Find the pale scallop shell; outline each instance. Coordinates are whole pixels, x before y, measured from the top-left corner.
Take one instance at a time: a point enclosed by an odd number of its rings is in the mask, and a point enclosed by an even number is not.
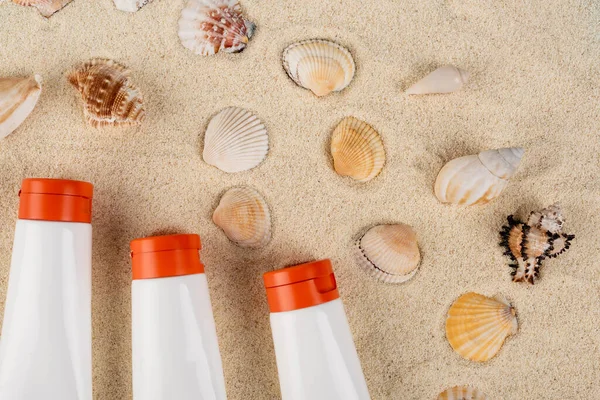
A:
[[[406,93],[410,95],[435,94],[451,93],[460,89],[463,85],[467,83],[469,76],[468,72],[453,66],[448,65],[439,68],[429,74],[409,88]]]
[[[363,182],[369,181],[378,175],[384,166],[386,158],[382,140],[378,132],[366,123],[353,117],[346,117],[336,128],[333,133],[331,141],[331,152],[334,162],[334,168],[339,175],[344,176],[349,176],[356,180]]]
[[[37,8],[41,15],[48,18],[58,11],[65,7],[69,3],[73,0],[11,0],[16,4],[24,6],[29,6]]]
[[[102,59],[93,59],[70,73],[68,77],[70,83],[81,93],[84,104],[84,113],[88,122],[94,127],[136,125],[140,124],[145,116],[145,112],[142,94],[138,88],[130,82],[128,69],[112,60]]]
[[[508,336],[516,334],[518,325],[515,309],[504,298],[492,298],[471,292],[461,296],[453,303],[448,312],[446,323],[446,336],[451,346],[461,357],[474,361],[486,361],[494,357],[499,351]]]
[[[316,95],[320,97],[335,91],[341,91],[349,85],[354,76],[356,67],[351,53],[345,48],[334,42],[321,39],[313,39],[299,42],[291,45],[283,51],[283,64],[286,71],[292,80],[300,86],[310,90]]]
[[[241,108],[231,107],[223,110],[210,121],[205,135],[203,157],[206,162],[226,172],[231,173],[249,170],[257,166],[265,159],[269,149],[268,136],[264,124],[254,115],[250,112]]]
[[[27,78],[0,78],[0,139],[3,139],[17,129],[30,114],[36,105],[42,90],[42,79],[38,74]]]
[[[229,190],[223,195],[218,206],[213,215],[213,220],[215,224],[221,228],[229,239],[241,247],[259,248],[265,245],[270,241],[271,235],[271,219],[268,205],[262,196],[254,189],[247,187],[237,187]]]
[[[243,51],[257,26],[253,23],[244,19],[238,0],[189,0],[182,12],[179,22],[179,35],[182,45],[198,55],[213,55],[220,51],[231,53]]]
[[[479,390],[475,388],[467,386],[455,386],[455,387],[448,389],[440,394],[436,400],[486,400],[489,398]]]
[[[394,224],[392,225],[379,225],[370,229],[358,240],[357,245],[360,252],[360,264],[368,274],[380,281],[388,283],[402,283],[413,277],[417,271],[421,259],[415,231],[409,226],[404,224]]]
[[[154,0],[114,0],[115,7],[121,11],[131,12],[135,12],[147,4]]]
[[[435,182],[435,194],[440,202],[467,205],[484,204],[499,196],[508,183],[508,179],[512,177],[517,169],[525,150],[521,148],[503,148],[495,150],[489,150],[478,154],[461,157],[448,162],[440,171]]]

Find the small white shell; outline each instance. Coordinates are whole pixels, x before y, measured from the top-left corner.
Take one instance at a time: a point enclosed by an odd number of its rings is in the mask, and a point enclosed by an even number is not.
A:
[[[129,12],[135,12],[147,4],[154,0],[114,0],[115,5],[118,10]]]
[[[455,386],[455,387],[448,389],[440,394],[437,400],[487,400],[487,396],[479,390],[475,388],[467,386]]]
[[[40,75],[36,75],[28,78],[0,78],[0,139],[4,138],[17,129],[33,110],[36,105],[42,90]]]
[[[257,117],[248,111],[240,108],[231,107],[223,110],[210,121],[205,136],[203,156],[205,162],[229,173],[244,171],[254,168],[264,160],[269,150],[268,136],[265,127]]]
[[[432,72],[416,83],[415,83],[405,92],[410,95],[416,95],[442,93],[450,93],[459,90],[463,85],[467,83],[469,76],[468,72],[453,66],[448,65],[439,68]]]

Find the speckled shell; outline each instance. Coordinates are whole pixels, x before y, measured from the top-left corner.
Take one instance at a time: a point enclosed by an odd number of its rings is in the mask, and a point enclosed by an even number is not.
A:
[[[378,225],[368,230],[357,242],[357,247],[359,251],[359,263],[369,275],[380,281],[388,283],[402,283],[413,277],[417,271],[420,261],[420,253],[418,247],[416,234],[410,226],[403,224],[394,224],[392,225]]]
[[[0,139],[3,139],[17,129],[30,114],[36,105],[42,90],[40,75],[35,75],[28,78],[0,78]]]
[[[486,400],[489,398],[479,390],[475,388],[466,386],[457,386],[446,390],[438,396],[437,400]]]
[[[251,169],[257,166],[265,159],[269,149],[268,136],[264,124],[254,115],[250,112],[241,108],[231,107],[223,110],[211,120],[206,131],[203,155],[205,162],[229,173],[239,172]]]
[[[331,153],[333,158],[335,171],[342,176],[349,176],[356,180],[363,182],[369,181],[378,175],[384,166],[386,158],[385,152],[382,140],[378,132],[366,123],[353,117],[347,117],[336,128],[333,133],[331,141]]]
[[[11,0],[16,4],[24,6],[29,6],[37,8],[41,15],[48,18],[58,11],[65,7],[69,3],[73,0]]]
[[[317,96],[324,96],[334,91],[341,91],[349,85],[354,76],[356,67],[351,53],[345,48],[335,42],[319,39],[300,41],[291,45],[283,51],[283,64],[287,73],[294,82],[300,86],[310,90]]]
[[[129,12],[135,12],[147,4],[154,0],[114,0],[115,5],[118,10]]]
[[[503,298],[491,298],[472,292],[463,295],[456,300],[449,309],[446,324],[446,336],[453,349],[462,357],[469,360],[482,362],[493,358],[499,351],[508,336],[516,334],[518,328],[518,324],[515,309]]]
[[[231,53],[240,52],[245,48],[255,29],[255,24],[244,19],[241,12],[241,8],[237,0],[189,0],[182,12],[179,22],[179,35],[182,45],[198,55],[213,55],[220,51]]]
[[[436,94],[450,93],[460,89],[463,85],[467,83],[469,76],[468,72],[453,66],[447,65],[437,69],[410,87],[406,92],[409,95]]]
[[[84,105],[84,113],[88,122],[94,127],[116,126],[139,125],[145,116],[144,102],[142,94],[138,88],[130,82],[128,69],[112,60],[100,59],[93,59],[70,73],[68,77],[70,83],[81,92]]]
[[[499,196],[508,183],[508,179],[512,177],[517,169],[524,152],[523,148],[504,148],[495,150],[490,150],[474,155],[460,157],[449,162],[440,170],[435,183],[435,194],[440,202],[465,205],[484,204]]]
[[[271,221],[269,209],[267,204],[263,197],[254,189],[247,187],[237,187],[229,190],[222,197],[218,206],[213,215],[213,220],[215,224],[221,228],[229,239],[241,247],[258,248],[264,246],[270,241],[271,235]]]

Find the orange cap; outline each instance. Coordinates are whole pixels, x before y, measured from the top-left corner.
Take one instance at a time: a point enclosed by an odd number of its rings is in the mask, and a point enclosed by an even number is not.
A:
[[[19,219],[66,222],[91,223],[91,218],[93,190],[93,185],[87,182],[68,180],[34,178],[23,180],[21,189],[19,193],[20,198]]]
[[[263,277],[267,293],[267,298],[269,306],[271,312],[279,312],[290,311],[314,306],[338,299],[339,295],[336,282],[331,263],[329,259],[316,261],[265,273]]]
[[[182,234],[178,235],[173,235],[150,237],[133,240],[130,245],[131,249],[133,280],[159,278],[204,273],[204,266],[200,260],[199,251],[201,248],[201,241],[199,236],[195,234]]]

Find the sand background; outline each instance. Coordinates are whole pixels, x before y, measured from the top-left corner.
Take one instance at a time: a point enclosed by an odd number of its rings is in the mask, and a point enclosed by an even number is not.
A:
[[[177,24],[183,1],[156,0],[134,15],[116,11],[111,0],[76,0],[46,21],[36,10],[7,3],[0,4],[0,76],[41,74],[46,84],[38,106],[21,127],[0,144],[0,311],[4,305],[21,179],[36,176],[90,180],[94,185],[93,299],[94,399],[114,400],[131,398],[129,240],[166,231],[200,233],[230,399],[278,399],[280,395],[261,273],[288,265],[329,256],[333,261],[341,293],[373,399],[433,399],[444,387],[472,383],[494,399],[600,399],[600,183],[598,175],[600,168],[600,5],[595,1],[363,0],[242,1],[243,10],[259,27],[244,53],[201,58],[179,45]],[[147,118],[141,127],[98,131],[85,124],[79,93],[66,82],[65,71],[93,57],[110,57],[129,67],[146,98]],[[521,329],[491,362],[477,364],[461,359],[446,342],[443,326],[447,309],[456,297],[468,291],[505,295],[516,305]],[[562,203],[567,220],[564,230],[577,236],[570,251],[546,264],[535,287],[512,283],[497,237],[508,213],[522,216],[557,201]],[[438,170],[450,159],[488,149],[516,145],[527,148],[520,169],[501,197],[487,206],[463,208],[439,204],[431,190]],[[242,106],[257,113],[269,129],[271,151],[266,161],[254,170],[230,175],[208,165],[200,158],[203,133],[210,118],[226,106]],[[372,281],[355,264],[351,245],[358,232],[371,225],[398,221],[412,225],[418,233],[423,260],[420,272],[407,284],[391,286]],[[350,48],[358,65],[355,80],[344,92],[320,99],[293,84],[281,67],[280,52],[293,41],[316,37],[332,38]],[[244,250],[231,244],[210,218],[224,190],[244,183],[262,192],[273,210],[273,241],[262,250]],[[381,133],[389,159],[381,175],[365,185],[335,175],[327,148],[331,131],[348,114],[367,121]],[[426,73],[449,62],[470,71],[473,79],[466,89],[453,95],[409,98],[402,91]]]

